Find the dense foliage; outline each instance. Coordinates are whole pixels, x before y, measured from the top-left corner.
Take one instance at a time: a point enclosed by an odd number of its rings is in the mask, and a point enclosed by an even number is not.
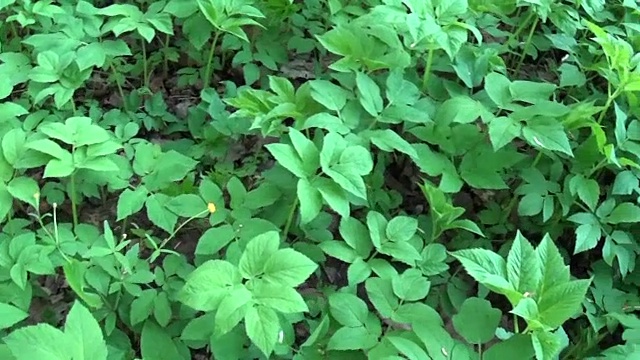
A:
[[[640,358],[640,344],[638,244],[634,236],[640,232],[640,67],[640,5],[637,1],[571,0],[161,0],[96,1],[0,0],[0,359],[41,360],[312,359],[619,359]]]

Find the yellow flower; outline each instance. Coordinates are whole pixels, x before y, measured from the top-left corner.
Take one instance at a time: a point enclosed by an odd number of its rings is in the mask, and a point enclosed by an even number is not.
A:
[[[216,211],[216,207],[214,203],[208,203],[207,206],[208,210],[210,213],[214,213]]]

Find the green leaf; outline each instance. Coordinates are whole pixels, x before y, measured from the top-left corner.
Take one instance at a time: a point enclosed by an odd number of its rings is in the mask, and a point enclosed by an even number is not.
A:
[[[118,199],[117,206],[117,222],[140,211],[143,207],[147,198],[148,193],[147,189],[143,186],[139,186],[134,190],[129,189],[125,189],[120,195]]]
[[[473,122],[481,116],[485,110],[484,106],[479,102],[467,96],[455,96],[445,101],[438,109],[435,118],[435,122],[451,123],[451,122],[463,124],[468,124]]]
[[[300,220],[301,224],[308,224],[318,216],[323,206],[323,200],[321,192],[306,179],[302,178],[298,180],[297,187],[297,195],[300,205]]]
[[[243,285],[238,285],[232,290],[225,297],[221,302],[217,310],[214,322],[216,335],[222,335],[226,334],[234,328],[244,317],[246,315],[252,304],[253,294]]]
[[[383,102],[378,85],[367,75],[361,72],[356,72],[356,82],[360,103],[367,112],[372,116],[378,116],[383,108]]]
[[[265,146],[269,152],[273,155],[277,162],[286,169],[295,175],[300,178],[304,178],[311,174],[306,174],[305,166],[302,160],[292,146],[285,144],[269,144]]]
[[[12,305],[0,301],[0,329],[4,330],[5,329],[10,327],[27,318],[29,314],[18,308]]]
[[[411,105],[417,102],[421,94],[419,88],[411,82],[404,79],[401,70],[396,68],[391,70],[386,82],[386,96],[389,103],[394,104]]]
[[[386,236],[390,241],[399,242],[405,242],[410,240],[416,233],[418,229],[418,223],[417,219],[406,216],[397,216],[388,222],[385,231]]]
[[[9,96],[12,92],[13,90],[13,86],[8,78],[3,78],[1,79],[0,80],[0,100],[4,99]]]
[[[304,173],[309,176],[315,174],[320,165],[319,162],[319,152],[315,144],[299,131],[294,128],[289,128],[289,135],[296,152],[303,163]]]
[[[108,158],[104,157],[100,157],[98,158],[89,158],[80,163],[75,166],[80,169],[87,169],[99,172],[116,172],[120,170],[118,166],[115,162]]]
[[[392,285],[394,293],[399,298],[404,301],[417,301],[426,297],[429,292],[431,284],[422,274],[420,270],[414,269],[408,269],[400,275],[392,278]]]
[[[536,249],[536,251],[539,261],[542,274],[542,280],[540,286],[536,292],[537,296],[543,296],[543,289],[549,289],[556,285],[568,282],[570,278],[569,268],[564,263],[564,261],[558,249],[548,235],[547,237],[546,235]]]
[[[473,344],[483,344],[488,342],[493,338],[502,316],[502,312],[498,309],[493,308],[489,301],[475,297],[471,297],[464,301],[458,313],[454,315],[452,319],[454,327],[457,333],[464,337],[467,342]]]
[[[351,263],[355,261],[358,257],[356,251],[343,242],[334,240],[324,241],[321,243],[319,245],[323,252],[342,261],[347,263]]]
[[[387,234],[386,229],[388,225],[388,222],[385,217],[381,214],[375,211],[369,211],[366,216],[366,221],[369,232],[370,238],[372,243],[376,248],[380,248],[382,244],[388,241],[386,234]]]
[[[497,151],[513,141],[516,137],[520,136],[522,129],[521,123],[512,119],[511,117],[495,117],[489,124],[488,128],[489,135],[494,151]]]
[[[338,292],[333,294],[329,298],[329,306],[331,314],[335,320],[343,326],[354,327],[362,326],[366,321],[369,311],[365,302],[356,296],[351,294]]]
[[[338,329],[331,337],[327,345],[327,350],[337,350],[342,351],[349,350],[370,349],[378,343],[378,335],[369,331],[363,326],[359,326],[357,327],[343,327]]]
[[[292,249],[280,249],[271,255],[264,265],[264,273],[263,280],[268,281],[274,284],[287,285],[285,286],[295,287],[303,283],[319,267],[314,262],[304,255]]]
[[[370,153],[365,147],[354,145],[345,148],[335,160],[322,165],[323,171],[329,176],[345,190],[363,199],[367,199],[367,190],[362,176],[369,174],[373,169],[373,161]],[[325,139],[329,139],[328,135]]]
[[[301,130],[312,128],[319,128],[324,129],[330,132],[334,132],[338,134],[345,135],[350,132],[350,128],[346,126],[343,120],[336,116],[323,112],[321,113],[318,113],[311,116],[306,119],[303,126],[302,126]]]
[[[147,216],[152,223],[169,233],[173,231],[178,219],[177,215],[167,209],[166,205],[171,198],[163,194],[157,193],[148,197],[145,202],[147,211]]]
[[[265,272],[267,262],[278,250],[280,243],[280,236],[278,232],[274,231],[268,231],[253,238],[249,241],[239,261],[239,270],[243,277],[250,279],[259,276]]]
[[[569,87],[574,86],[579,87],[583,86],[586,82],[586,77],[584,73],[576,66],[568,63],[563,63],[557,68],[560,72],[560,87]]]
[[[371,267],[364,259],[360,257],[356,257],[348,268],[347,271],[347,277],[348,281],[351,286],[359,284],[365,281],[371,275],[372,271]]]
[[[518,231],[516,237],[508,254],[506,266],[508,281],[513,285],[514,289],[523,294],[527,292],[534,293],[538,287],[541,280],[542,273],[540,269],[537,256],[533,247],[527,239]]]
[[[553,94],[557,87],[555,84],[520,80],[516,80],[509,85],[509,90],[513,100],[525,102],[532,104],[547,101]]]
[[[201,197],[197,195],[193,194],[182,194],[172,198],[166,202],[165,207],[177,215],[181,217],[189,218],[198,216],[202,217],[208,214],[207,205]]]
[[[266,357],[269,358],[274,349],[278,339],[278,335],[281,330],[280,324],[276,312],[269,308],[262,306],[256,306],[248,309],[245,319],[245,327],[247,335]]]
[[[546,325],[552,328],[556,328],[561,325],[579,311],[583,302],[592,280],[576,280],[571,282],[561,283],[556,285],[548,289],[542,294],[537,302],[540,315],[541,322]]]
[[[378,250],[381,253],[391,256],[397,260],[411,266],[415,266],[417,261],[421,260],[421,256],[417,249],[409,242],[388,242],[383,244]]]
[[[13,206],[13,199],[10,193],[6,189],[6,185],[0,181],[0,221],[3,221]]]
[[[100,308],[103,304],[99,294],[88,293],[85,291],[86,281],[85,275],[87,269],[87,265],[78,261],[78,260],[73,259],[64,265],[63,266],[63,271],[67,282],[76,295],[88,305],[94,308]]]
[[[144,321],[149,318],[153,311],[154,302],[158,292],[154,289],[145,289],[137,298],[132,301],[130,311],[130,320],[132,325],[138,324]]]
[[[593,224],[582,224],[577,227],[575,231],[576,237],[576,241],[574,249],[574,254],[590,250],[596,247],[599,241],[602,237],[602,227],[598,222]]]
[[[518,303],[510,312],[526,320],[530,324],[536,327],[540,327],[540,322],[539,320],[540,316],[538,307],[536,301],[529,297],[523,297]]]
[[[195,255],[214,255],[227,246],[236,236],[236,232],[231,225],[226,224],[221,226],[208,229],[202,235],[199,239],[195,251]]]
[[[6,189],[13,197],[29,204],[35,208],[38,202],[36,196],[39,196],[39,188],[37,182],[31,178],[23,177],[16,177],[10,181],[7,185]]]
[[[532,333],[531,338],[532,343],[535,353],[537,359],[555,359],[560,352],[562,347],[559,339],[552,333],[541,330],[537,330]]]
[[[182,331],[181,339],[187,341],[199,341],[208,340],[213,334],[214,327],[211,325],[215,323],[215,312],[209,312],[202,315],[194,318],[190,320]]]
[[[350,207],[346,192],[336,183],[326,178],[319,178],[315,183],[324,200],[328,205],[332,209],[344,218],[350,215]]]
[[[380,149],[387,152],[391,152],[396,150],[405,154],[413,158],[418,158],[418,155],[415,149],[404,139],[394,131],[390,129],[384,130],[376,130],[371,132],[370,139],[372,143]]]
[[[611,224],[630,223],[635,223],[640,222],[640,207],[634,204],[628,202],[624,202],[616,206],[606,219],[606,222]]]
[[[35,359],[58,360],[67,360],[71,358],[70,350],[73,346],[71,339],[61,331],[47,324],[43,323],[37,325],[20,328],[12,332],[3,338],[3,342],[7,345],[17,360],[31,360]]]
[[[154,317],[160,326],[165,327],[169,324],[172,319],[172,313],[171,304],[165,291],[159,292],[154,301],[154,307],[153,311]]]
[[[220,260],[209,260],[198,267],[189,275],[184,286],[180,292],[179,296],[179,300],[186,305],[196,310],[203,311],[211,311],[216,309],[224,297],[229,293],[230,287],[241,283],[242,277],[240,273],[236,267],[228,262]]]
[[[55,142],[48,139],[40,139],[38,140],[29,141],[26,145],[27,148],[35,150],[44,154],[47,154],[57,159],[62,160],[69,158],[71,158],[71,153],[70,153]],[[15,141],[12,145],[12,147],[15,147]],[[4,148],[4,138],[3,140],[3,150]],[[10,160],[9,156],[6,157]],[[4,155],[7,155],[6,151]],[[12,150],[15,151],[16,149]],[[4,150],[7,151],[7,149]]]
[[[490,99],[497,105],[502,108],[506,107],[512,101],[512,97],[509,88],[511,84],[510,80],[502,74],[496,73],[490,73],[485,77],[484,88]]]
[[[579,198],[585,203],[592,212],[594,212],[597,206],[598,201],[600,197],[600,189],[597,181],[592,179],[588,179],[581,175],[578,175],[571,178],[569,185],[572,194],[577,193]]]
[[[367,227],[358,220],[352,217],[342,217],[339,226],[339,232],[345,242],[352,248],[356,250],[357,254],[364,258],[368,258],[373,248],[373,245],[369,236]]]
[[[263,282],[262,281],[256,283],[254,287],[251,290],[253,297],[258,304],[271,308],[278,312],[287,314],[292,313],[306,312],[308,309],[307,305],[302,297],[295,289],[291,287]]]
[[[61,160],[57,159],[53,159],[48,162],[45,168],[43,178],[49,178],[53,177],[62,178],[69,176],[76,170],[76,168],[71,157],[69,157]]]
[[[506,340],[491,346],[483,355],[483,360],[501,360],[509,358],[515,354],[522,359],[531,359],[535,355],[531,338],[531,336],[523,334],[515,334],[515,335]]]
[[[98,322],[94,317],[80,302],[75,301],[67,317],[65,325],[65,335],[67,335],[73,344],[70,350],[74,359],[85,359],[106,360],[108,354],[107,345],[103,337],[102,330]]]
[[[399,305],[398,299],[393,290],[392,281],[388,278],[371,277],[365,281],[365,286],[369,299],[373,304],[382,317],[392,317]],[[388,277],[393,277],[390,273]]]
[[[325,80],[314,80],[310,82],[311,90],[310,94],[313,99],[328,109],[335,111],[340,111],[345,106],[349,92],[337,85]]]
[[[408,339],[398,336],[387,336],[386,338],[398,351],[411,360],[417,360],[430,359],[429,355],[418,345],[414,342]]]
[[[181,359],[182,357],[171,337],[165,330],[161,328],[153,321],[146,321],[142,329],[140,343],[141,354],[144,359],[170,360]]]
[[[484,249],[462,249],[450,254],[461,262],[465,270],[477,281],[486,286],[490,289],[498,293],[508,296],[515,293],[514,287],[508,282],[506,272],[506,263],[504,259],[494,252]]]
[[[539,118],[534,121],[529,121],[522,131],[523,137],[532,145],[544,148],[548,150],[559,151],[573,157],[573,153],[570,146],[567,135],[563,126],[556,120],[552,118]]]

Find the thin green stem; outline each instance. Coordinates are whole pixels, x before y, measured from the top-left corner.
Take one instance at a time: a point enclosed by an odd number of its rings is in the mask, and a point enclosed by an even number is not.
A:
[[[71,174],[70,181],[70,193],[71,191],[70,197],[72,209],[72,215],[73,219],[74,229],[78,227],[78,223],[77,202],[76,194],[75,177],[75,171]]]
[[[526,27],[528,25],[535,15],[534,11],[529,11],[527,18],[521,23],[520,24],[516,30],[512,32],[507,41],[505,44],[506,48],[507,47],[511,44],[513,40],[518,38],[520,34]]]
[[[128,112],[127,100],[126,100],[121,82],[120,81],[117,71],[114,66],[111,62],[110,66],[113,73],[118,90],[120,96],[121,96],[123,108],[124,108],[125,112]]]
[[[142,44],[143,68],[143,72],[144,86],[148,88],[149,86],[149,80],[148,67],[147,60],[146,47],[145,40],[143,39],[141,40]]]
[[[169,237],[168,237],[160,244],[159,249],[162,249],[170,240],[174,238],[177,233],[185,226],[190,222],[195,219],[208,212],[210,211],[207,209],[189,218],[182,223],[171,233]]]
[[[517,65],[514,70],[513,75],[517,75],[519,72],[525,58],[527,49],[529,46],[531,42],[534,33],[539,21],[539,17],[535,17],[535,18],[531,27],[523,48]]]
[[[285,226],[285,227],[283,232],[285,240],[287,238],[290,228],[292,224],[294,215],[296,210],[299,203],[299,200],[297,196],[290,210]]]
[[[624,88],[624,84],[621,84],[616,91],[612,94],[610,94],[610,90],[609,91],[609,95],[603,109],[600,114],[596,122],[600,125],[604,119],[605,116],[609,108],[613,103],[614,100],[618,97],[620,93],[619,89]],[[610,85],[609,84],[609,89],[610,89]]]
[[[435,49],[431,48],[428,52],[424,71],[423,75],[422,88],[423,91],[426,91],[428,81],[430,76],[433,59]]]
[[[61,249],[60,244],[59,238],[59,234],[57,220],[57,205],[56,207],[54,203],[53,212],[53,217],[54,235],[54,239],[56,247],[56,248],[65,260],[68,263],[72,262],[71,261]],[[76,226],[77,228],[77,223]]]
[[[215,48],[216,48],[220,32],[216,32],[214,36],[213,40],[209,54],[207,64],[203,81],[203,88],[208,88],[211,82],[211,74],[213,63],[213,59],[215,52]]]

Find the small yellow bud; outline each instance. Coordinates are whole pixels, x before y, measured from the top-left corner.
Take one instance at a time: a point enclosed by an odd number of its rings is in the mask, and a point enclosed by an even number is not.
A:
[[[40,194],[39,192],[35,192],[33,196],[36,200],[40,198]]]
[[[210,213],[214,213],[216,211],[216,207],[214,203],[208,203],[207,206],[207,208]]]

